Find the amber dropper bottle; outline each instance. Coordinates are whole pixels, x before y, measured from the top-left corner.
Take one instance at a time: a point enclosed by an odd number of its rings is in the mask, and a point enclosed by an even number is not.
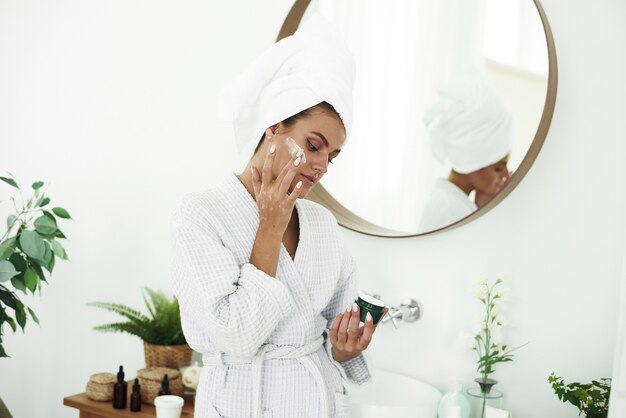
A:
[[[130,410],[133,412],[137,412],[141,411],[141,403],[142,403],[139,383],[138,378],[135,378],[135,380],[132,388],[132,392],[130,400]]]
[[[125,409],[127,401],[127,383],[124,379],[124,375],[123,366],[119,365],[119,370],[117,374],[117,381],[114,385],[113,408],[118,409]]]
[[[165,374],[163,379],[161,388],[158,394],[159,396],[164,395],[170,395],[169,381],[168,376],[169,375]]]

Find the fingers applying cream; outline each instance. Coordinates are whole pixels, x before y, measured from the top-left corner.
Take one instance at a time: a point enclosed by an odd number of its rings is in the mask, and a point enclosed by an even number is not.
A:
[[[306,156],[303,149],[299,147],[297,143],[290,137],[286,137],[288,138],[285,138],[285,143],[287,146],[291,154],[295,156],[299,156],[302,158],[301,162],[306,164]]]

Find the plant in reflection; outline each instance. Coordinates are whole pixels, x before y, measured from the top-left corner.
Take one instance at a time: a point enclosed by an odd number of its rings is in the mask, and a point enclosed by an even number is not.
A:
[[[548,380],[559,399],[564,402],[568,402],[579,408],[579,413],[584,413],[587,418],[606,418],[608,415],[609,402],[611,386],[611,378],[603,378],[598,381],[594,380],[590,383],[586,384],[582,384],[577,382],[566,384],[562,378],[557,376],[553,372],[548,378]]]
[[[478,354],[477,370],[480,374],[479,378],[475,379],[480,386],[483,399],[481,418],[485,416],[486,398],[492,387],[497,381],[489,378],[495,371],[495,366],[500,363],[513,361],[513,352],[522,347],[509,348],[503,341],[502,328],[506,322],[502,314],[504,293],[501,287],[504,280],[499,276],[491,286],[487,279],[482,279],[479,284],[478,297],[484,308],[481,318],[479,330],[474,336],[472,349]]]
[[[62,207],[46,208],[50,201],[43,189],[44,183],[39,181],[32,184],[33,194],[24,204],[22,191],[11,174],[7,177],[0,177],[1,181],[13,187],[19,192],[21,209],[11,196],[15,212],[7,217],[7,229],[0,239],[0,358],[8,356],[2,344],[3,328],[7,323],[15,333],[18,325],[23,331],[29,317],[38,324],[39,321],[34,311],[21,300],[18,291],[26,295],[29,291],[33,294],[38,290],[41,295],[41,283],[47,281],[44,269],[51,275],[55,264],[55,257],[64,260],[68,260],[68,255],[58,240],[67,238],[57,225],[57,218],[71,219],[69,213]]]

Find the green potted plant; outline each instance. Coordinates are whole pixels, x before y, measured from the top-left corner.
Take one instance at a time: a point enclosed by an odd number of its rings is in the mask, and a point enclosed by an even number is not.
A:
[[[165,293],[144,287],[143,298],[149,312],[149,316],[127,306],[119,304],[106,302],[92,302],[87,306],[93,306],[114,312],[127,319],[127,321],[107,324],[94,327],[95,330],[106,332],[120,332],[130,334],[139,337],[144,343],[144,350],[146,367],[161,367],[178,368],[182,365],[190,363],[192,351],[186,341],[181,325],[179,304],[175,297],[169,299]]]
[[[0,239],[0,358],[9,357],[4,348],[2,337],[5,324],[9,325],[15,333],[18,325],[23,331],[29,317],[39,325],[39,321],[34,311],[21,300],[18,291],[26,295],[38,291],[41,296],[41,284],[49,280],[55,265],[55,257],[68,261],[68,254],[58,240],[66,238],[57,223],[57,218],[71,219],[69,213],[62,207],[46,208],[50,201],[43,190],[44,182],[39,181],[32,184],[33,194],[25,204],[21,189],[13,177],[9,172],[9,177],[0,177],[1,181],[11,186],[19,191],[21,208],[19,208],[15,198],[11,197],[16,212],[7,217],[7,229]],[[48,272],[46,277],[44,270]]]
[[[8,215],[6,222],[7,229],[0,239],[0,358],[11,357],[6,353],[3,343],[4,328],[7,323],[15,334],[18,325],[23,333],[29,317],[39,325],[39,320],[34,311],[24,303],[19,292],[26,296],[29,292],[34,295],[36,291],[41,295],[42,283],[49,280],[55,265],[55,258],[69,260],[67,253],[58,240],[66,238],[57,223],[57,218],[72,219],[64,208],[58,207],[48,208],[51,199],[45,193],[44,182],[38,181],[32,184],[33,195],[25,202],[20,188],[12,175],[8,173],[8,177],[0,176],[0,181],[9,185],[19,192],[20,200],[19,206],[14,197],[11,198],[16,213]],[[4,411],[10,416],[0,398],[0,412]]]
[[[568,402],[575,406],[579,409],[579,415],[584,413],[587,418],[607,418],[608,413],[611,385],[611,378],[603,378],[599,381],[593,380],[591,383],[583,384],[576,382],[565,384],[563,378],[557,376],[552,372],[548,380],[559,399],[566,403]]]

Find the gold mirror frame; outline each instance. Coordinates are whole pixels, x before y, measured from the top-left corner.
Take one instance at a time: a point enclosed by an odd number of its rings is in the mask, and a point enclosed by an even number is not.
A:
[[[543,113],[533,141],[528,151],[517,170],[513,174],[503,189],[490,201],[485,205],[466,217],[443,228],[420,234],[409,234],[384,228],[367,221],[352,212],[340,203],[320,184],[311,190],[306,198],[324,206],[332,212],[341,226],[363,234],[382,237],[397,238],[428,235],[453,229],[470,222],[485,214],[504,200],[521,181],[529,170],[539,153],[547,135],[554,111],[557,93],[558,76],[556,52],[553,36],[547,18],[539,0],[533,0],[541,19],[545,34],[547,44],[549,68],[547,90]],[[288,14],[278,34],[277,41],[295,33],[311,0],[296,0]]]

